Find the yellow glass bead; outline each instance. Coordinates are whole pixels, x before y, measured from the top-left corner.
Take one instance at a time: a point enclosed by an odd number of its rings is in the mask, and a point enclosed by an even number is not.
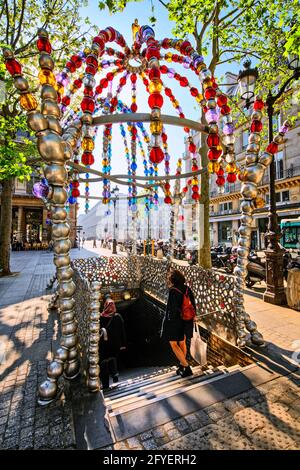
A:
[[[176,42],[175,49],[179,51],[180,51],[181,43],[182,45],[183,40],[179,40]]]
[[[203,99],[203,95],[202,94],[198,94],[196,97],[196,101],[200,103]]]
[[[168,52],[165,56],[166,61],[168,62],[172,62],[172,53],[170,52]]]
[[[64,94],[64,86],[60,83],[56,83],[54,89],[55,87],[55,89],[62,97]]]
[[[233,163],[229,164],[227,164],[226,167],[226,173],[235,173],[236,171],[236,165]]]
[[[69,88],[69,90],[71,93],[75,93],[77,89],[77,87],[73,84],[71,84]]]
[[[112,135],[110,135],[106,138],[109,140],[112,140]]]
[[[132,103],[136,103],[136,98],[134,95],[132,98]]]
[[[102,162],[102,166],[107,166],[108,162],[106,159],[103,159]]]
[[[162,128],[163,126],[161,121],[154,121],[150,123],[150,129],[151,133],[160,134],[162,132]]]
[[[103,204],[108,204],[108,199],[107,198],[103,198],[102,201]]]
[[[158,81],[151,81],[149,84],[149,92],[152,93],[157,93],[161,92],[162,88],[162,83]]]
[[[198,179],[197,178],[193,178],[192,181],[192,185],[197,185],[198,183]],[[211,161],[210,163],[212,163]]]
[[[178,161],[178,162],[177,166],[180,167],[182,167],[182,162]]]
[[[79,79],[83,80],[83,79],[85,75],[84,73],[80,73],[79,75]]]
[[[172,104],[173,104],[174,107],[178,107],[179,106],[179,102],[176,100],[174,100]]]
[[[38,77],[41,85],[47,84],[50,85],[55,86],[56,82],[55,76],[53,72],[51,70],[47,69],[43,69],[39,72]]]
[[[206,66],[203,62],[201,65],[200,63],[197,67],[197,72],[200,72],[204,69],[206,69]]]
[[[20,103],[21,107],[27,111],[31,111],[36,109],[38,104],[36,98],[30,93],[25,93],[20,96]]]
[[[213,82],[209,80],[203,83],[203,88],[205,89],[213,86]]]
[[[94,142],[92,138],[90,137],[84,137],[81,145],[83,150],[88,151],[93,151],[94,149]]]
[[[265,205],[265,200],[263,198],[259,197],[257,197],[254,201],[254,203],[257,209],[258,208],[263,208]]]
[[[208,171],[210,174],[214,173],[214,164],[213,162],[209,162],[207,166]]]
[[[150,142],[150,138],[148,136],[144,138],[145,143],[149,143]]]
[[[84,53],[87,57],[91,52],[91,49],[89,47],[85,47],[84,49]]]
[[[127,147],[125,147],[125,153],[129,153],[129,148]]]

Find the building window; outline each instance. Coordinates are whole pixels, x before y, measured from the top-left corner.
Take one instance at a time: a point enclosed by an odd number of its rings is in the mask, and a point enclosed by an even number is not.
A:
[[[223,222],[219,222],[218,227],[218,235],[219,243],[230,242],[232,242],[232,222],[230,221],[225,221]]]
[[[281,151],[277,153],[275,159],[275,167],[276,179],[281,179],[284,177],[284,173],[283,156],[283,151]]]
[[[289,191],[287,190],[288,191],[284,191],[280,194],[282,194],[282,202],[285,202],[290,200],[289,195]]]
[[[232,211],[232,202],[227,202],[229,203],[223,203],[219,205],[219,211],[222,212],[226,212],[224,213],[231,211]]]
[[[242,132],[242,149],[245,150],[248,144],[249,130],[247,129]]]

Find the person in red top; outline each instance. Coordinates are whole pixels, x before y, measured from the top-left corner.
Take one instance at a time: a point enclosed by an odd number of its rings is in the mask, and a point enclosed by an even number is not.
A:
[[[186,359],[187,349],[186,342],[187,338],[191,338],[193,335],[193,324],[194,320],[182,320],[182,308],[184,295],[187,290],[193,307],[196,309],[194,296],[192,291],[185,283],[185,277],[179,270],[173,270],[168,274],[167,282],[169,289],[169,293],[165,316],[163,321],[162,332],[162,337],[168,340],[172,349],[180,364],[177,373],[184,377],[194,375]]]

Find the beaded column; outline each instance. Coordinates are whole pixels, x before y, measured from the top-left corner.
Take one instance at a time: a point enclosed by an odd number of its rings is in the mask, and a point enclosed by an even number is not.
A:
[[[100,283],[95,281],[91,283],[91,302],[90,306],[89,327],[89,336],[88,359],[88,372],[87,383],[88,387],[91,392],[95,392],[99,391],[100,387],[100,382],[99,375],[100,371],[99,366],[99,343],[100,321]]]

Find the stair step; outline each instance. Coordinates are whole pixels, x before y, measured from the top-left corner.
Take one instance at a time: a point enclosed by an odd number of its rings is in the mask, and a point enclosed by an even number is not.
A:
[[[186,378],[174,377],[173,381],[168,380],[168,381],[157,384],[154,386],[149,385],[140,389],[134,393],[128,394],[116,399],[112,400],[105,400],[107,407],[111,410],[126,404],[143,400],[156,397],[161,393],[180,387],[186,384],[190,384],[198,382],[205,376],[207,377],[205,373],[200,373]],[[215,373],[222,374],[221,370],[220,372]]]
[[[161,390],[159,394],[155,394],[143,397],[139,400],[137,397],[134,402],[126,404],[126,402],[120,407],[116,408],[109,411],[109,416],[116,416],[133,410],[165,399],[169,397],[174,395],[183,394],[188,390],[200,386],[204,383],[211,382],[218,379],[223,376],[222,372],[217,372],[214,374],[209,376],[205,375],[201,376],[198,380],[191,384],[187,381],[184,383],[182,383],[178,386],[168,388],[163,391]]]
[[[149,376],[149,378],[145,379],[140,378],[140,380],[136,381],[132,381],[128,380],[123,382],[119,382],[117,386],[110,390],[105,393],[105,397],[108,398],[112,397],[113,398],[121,394],[126,394],[136,391],[139,387],[144,386],[142,387],[170,379],[171,381],[176,379],[179,377],[175,374],[176,368],[175,368],[169,372],[160,374],[153,377]],[[193,368],[193,372],[197,373],[201,371],[201,367],[200,366]]]

